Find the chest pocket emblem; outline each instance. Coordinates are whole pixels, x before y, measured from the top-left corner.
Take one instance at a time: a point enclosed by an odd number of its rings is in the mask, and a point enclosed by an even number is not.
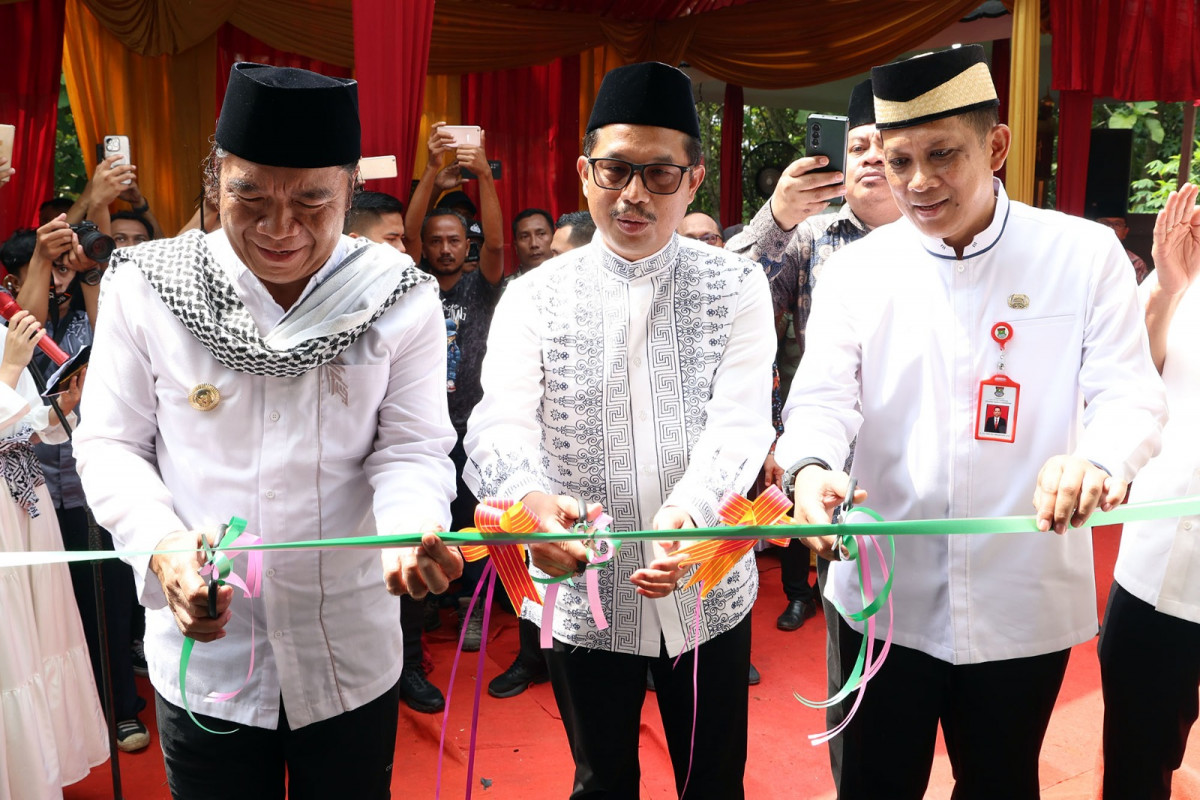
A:
[[[1013,309],[1023,309],[1028,308],[1030,301],[1028,296],[1024,294],[1011,294],[1007,299],[1008,306]]]
[[[194,387],[189,394],[188,399],[191,406],[195,409],[201,411],[209,411],[216,407],[220,401],[220,394],[217,388],[211,384],[205,383],[201,383]]]

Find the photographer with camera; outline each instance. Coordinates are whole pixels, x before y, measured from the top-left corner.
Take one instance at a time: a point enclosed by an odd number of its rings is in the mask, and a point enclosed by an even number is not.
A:
[[[4,265],[17,279],[19,288],[15,293],[19,304],[44,325],[47,334],[66,352],[73,355],[91,344],[101,275],[116,244],[89,220],[73,226],[61,215],[40,228],[17,235],[34,239],[30,248],[19,255],[6,244]],[[132,658],[133,616],[136,600],[132,570],[126,563],[108,559],[101,567],[118,748],[127,753],[149,746],[148,730],[137,716],[147,702],[137,694]],[[113,549],[111,535],[92,522],[78,475],[71,441],[59,444],[39,443],[34,447],[58,521],[66,551],[88,551],[90,534],[94,527],[100,549]],[[93,569],[88,563],[70,564],[70,575],[91,658],[91,665],[97,686],[102,686],[101,657]],[[57,365],[38,350],[31,363],[46,380],[55,372]],[[27,254],[26,263],[20,263],[21,256]]]

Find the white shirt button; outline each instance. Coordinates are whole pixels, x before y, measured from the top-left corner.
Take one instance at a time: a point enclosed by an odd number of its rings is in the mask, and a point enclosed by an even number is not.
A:
[[[957,271],[960,273],[964,272],[965,268],[965,265],[961,263],[960,262],[957,266]]]
[[[277,412],[271,412],[268,418],[272,421],[278,421],[281,415]]]
[[[276,495],[274,491],[273,490],[269,490],[265,493],[265,497],[268,499],[274,499]]]
[[[275,630],[273,634],[274,638],[279,639],[283,638],[283,631],[279,630]]]
[[[1190,521],[1188,522],[1184,522],[1182,526],[1184,530],[1191,530],[1193,526],[1191,522]]]
[[[633,366],[637,367],[641,367],[642,363],[642,359],[639,357],[633,357],[632,362]]]
[[[274,577],[276,571],[272,568],[268,568],[265,573],[267,577]]]
[[[639,412],[639,419],[642,421],[646,421],[648,418],[648,414],[647,412],[643,410],[643,411]]]

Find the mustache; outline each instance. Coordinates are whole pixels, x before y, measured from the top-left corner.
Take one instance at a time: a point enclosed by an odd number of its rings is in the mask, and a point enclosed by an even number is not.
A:
[[[627,204],[615,206],[610,213],[610,217],[615,220],[619,217],[629,217],[636,218],[649,223],[657,222],[657,217],[652,212],[646,211],[632,205]]]

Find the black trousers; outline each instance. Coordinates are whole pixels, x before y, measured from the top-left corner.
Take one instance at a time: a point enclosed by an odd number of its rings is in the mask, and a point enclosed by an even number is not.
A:
[[[1045,733],[1065,672],[1070,650],[1032,657],[956,666],[915,650],[893,645],[881,670],[868,684],[863,701],[849,727],[831,742],[830,757],[839,800],[921,800],[925,794],[934,755],[937,728],[940,721],[955,781],[952,800],[1035,800],[1039,797],[1038,760]],[[840,675],[830,680],[831,692],[841,686],[852,669],[862,637],[835,612],[829,624],[838,624],[837,639],[840,650]],[[854,701],[853,695],[826,713],[828,725],[840,723]]]
[[[789,602],[796,601],[810,602],[814,596],[814,588],[809,582],[811,550],[798,539],[793,539],[781,550],[781,579],[784,592]]]
[[[1197,718],[1200,683],[1200,624],[1161,613],[1114,582],[1111,589],[1098,649],[1104,702],[1103,747],[1104,756],[1103,797],[1107,800],[1167,800],[1171,794],[1172,775],[1182,764],[1190,729]]]
[[[557,640],[547,655],[552,685],[575,763],[574,786],[570,798],[638,799],[640,772],[638,755],[641,711],[645,699],[647,667],[653,675],[661,717],[674,771],[676,790],[687,799],[739,800],[744,797],[743,779],[746,761],[751,624],[749,615],[731,630],[700,645],[694,751],[692,756],[694,650],[683,655],[676,667],[664,648],[657,659],[567,645]]]
[[[133,720],[147,703],[137,693],[132,662],[132,612],[137,599],[132,568],[122,561],[110,559],[100,562],[100,572],[104,590],[104,608],[113,692],[115,721]],[[102,651],[100,645],[95,593],[93,563],[71,563],[69,567],[73,588],[88,646],[94,678],[102,697],[104,693],[101,666]],[[85,551],[89,549],[89,523],[86,507],[56,509],[64,546],[67,551]],[[111,534],[99,528],[100,542],[103,550],[113,550]]]
[[[402,631],[403,653],[403,666],[408,667],[419,667],[423,662],[422,637],[424,626],[424,601],[418,601],[406,594],[400,597],[400,619]]]
[[[197,728],[184,709],[166,701],[156,692],[156,716],[170,791],[175,800],[202,800],[222,796],[235,800],[282,800],[286,796],[291,800],[342,798],[373,800],[389,798],[398,721],[399,683],[378,698],[352,711],[292,731],[282,706],[277,730],[235,724],[196,713],[195,717],[213,731],[237,731],[219,736]]]

